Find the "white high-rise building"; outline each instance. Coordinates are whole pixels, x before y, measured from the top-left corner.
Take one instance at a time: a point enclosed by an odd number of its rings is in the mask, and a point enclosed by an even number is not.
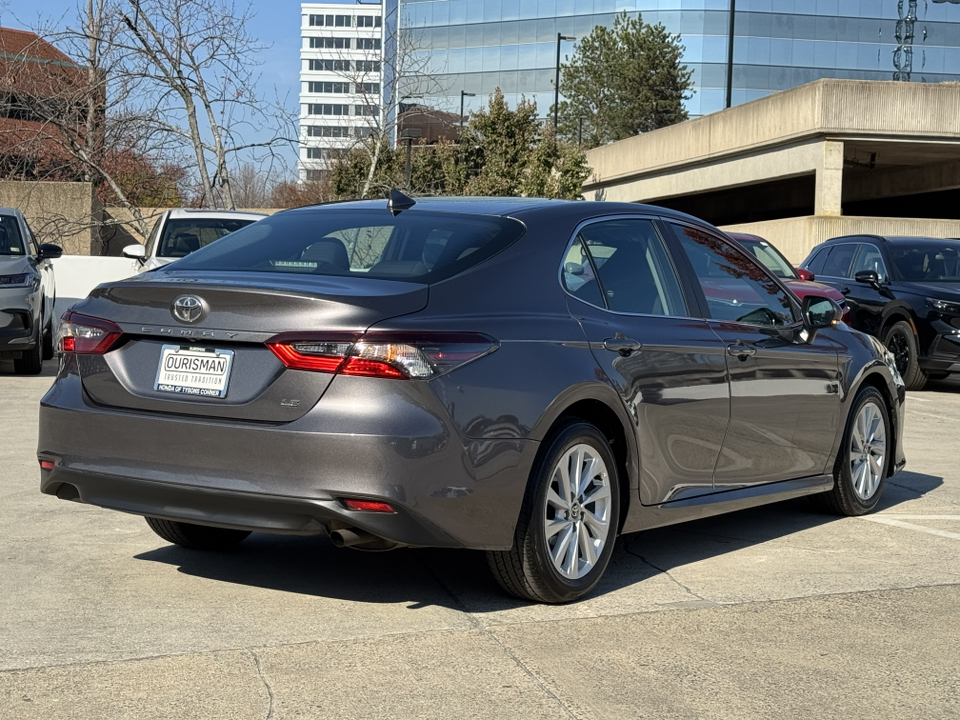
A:
[[[302,141],[299,162],[301,180],[319,180],[330,167],[332,160],[376,128],[380,120],[382,49],[383,39],[382,6],[377,4],[302,3],[301,8],[300,136]]]

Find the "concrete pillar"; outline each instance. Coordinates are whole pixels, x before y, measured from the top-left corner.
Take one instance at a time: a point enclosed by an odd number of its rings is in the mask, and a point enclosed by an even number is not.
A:
[[[823,141],[822,146],[822,156],[818,157],[816,172],[815,207],[815,216],[840,216],[842,212],[842,190],[844,145],[842,141]]]

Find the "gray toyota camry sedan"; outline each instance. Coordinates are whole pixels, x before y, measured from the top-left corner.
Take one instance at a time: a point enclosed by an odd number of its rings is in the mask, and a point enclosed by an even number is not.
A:
[[[565,602],[581,597],[598,584],[618,535],[809,494],[834,513],[858,515],[875,508],[887,478],[902,468],[903,385],[890,354],[874,339],[839,323],[840,309],[828,298],[797,299],[776,277],[712,226],[683,214],[644,205],[516,199],[410,199],[395,191],[390,199],[314,206],[277,213],[159,270],[101,286],[65,314],[59,339],[62,362],[56,381],[41,403],[38,457],[44,494],[141,515],[162,539],[190,548],[221,551],[242,541],[251,532],[330,536],[335,545],[369,549],[422,546],[481,549],[505,591],[539,602]]]

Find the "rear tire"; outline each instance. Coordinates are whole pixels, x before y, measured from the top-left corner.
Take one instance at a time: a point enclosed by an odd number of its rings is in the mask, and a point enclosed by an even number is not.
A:
[[[877,389],[869,385],[861,388],[853,402],[834,469],[835,486],[831,491],[815,496],[822,509],[832,513],[847,516],[858,516],[868,513],[876,507],[884,488],[890,465],[890,453],[893,448],[892,428],[886,401]]]
[[[160,519],[152,517],[146,517],[145,519],[150,528],[159,536],[169,542],[186,548],[198,550],[225,550],[233,548],[250,535],[249,531],[213,527]]]
[[[907,390],[921,390],[927,382],[927,375],[919,366],[919,355],[917,339],[910,324],[905,321],[897,321],[884,333],[883,344],[893,353],[897,368],[901,375]]]
[[[492,551],[487,553],[488,564],[495,578],[505,591],[520,598],[545,603],[564,603],[578,599],[590,592],[600,580],[609,562],[618,533],[620,492],[616,463],[607,440],[594,426],[576,421],[560,429],[547,441],[546,450],[532,470],[516,527],[513,548],[508,551]]]
[[[32,349],[21,351],[21,358],[14,360],[14,368],[15,374],[22,375],[38,375],[42,370],[42,333],[37,333],[35,345]]]

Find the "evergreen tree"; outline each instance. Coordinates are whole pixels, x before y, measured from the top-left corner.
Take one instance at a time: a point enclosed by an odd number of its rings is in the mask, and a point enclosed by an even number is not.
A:
[[[678,35],[668,33],[662,24],[651,25],[644,22],[639,14],[633,19],[625,12],[616,17],[612,28],[598,26],[577,44],[569,64],[562,65],[560,91],[565,99],[559,105],[559,137],[575,142],[579,140],[582,126],[582,146],[587,149],[681,122],[689,117],[682,102],[690,97],[692,71],[681,63],[684,48]]]

